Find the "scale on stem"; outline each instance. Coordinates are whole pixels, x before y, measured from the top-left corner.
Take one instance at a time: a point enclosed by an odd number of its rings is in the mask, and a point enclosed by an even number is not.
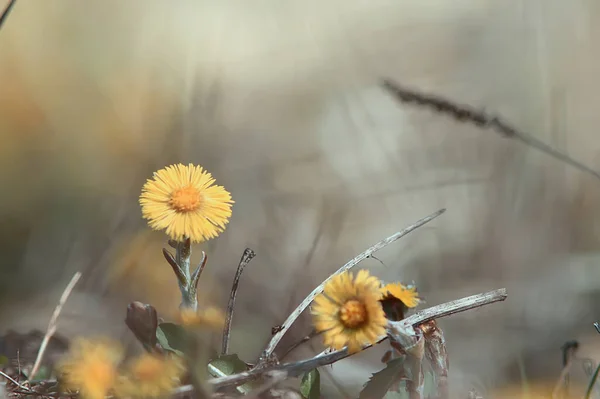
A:
[[[170,241],[169,244],[175,247],[176,253],[174,257],[168,250],[163,248],[163,254],[165,258],[170,265],[177,276],[178,282],[182,297],[181,308],[184,309],[198,310],[197,291],[200,276],[206,265],[207,259],[206,253],[202,250],[202,258],[199,264],[193,272],[191,272],[191,240],[187,238],[182,242],[175,242]]]

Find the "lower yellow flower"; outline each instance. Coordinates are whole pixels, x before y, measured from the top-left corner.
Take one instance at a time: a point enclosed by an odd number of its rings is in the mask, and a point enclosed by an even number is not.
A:
[[[68,354],[58,363],[57,367],[63,387],[70,390],[78,390],[82,398],[87,399],[103,399],[114,386],[117,376],[117,368],[122,359],[123,354],[122,349],[118,343],[103,339],[90,340],[80,339],[73,342]]]
[[[381,296],[380,291],[380,282],[376,277],[370,276],[368,270],[360,270],[354,279],[353,273],[345,272],[334,277],[325,285],[324,292],[315,298],[311,311],[315,327],[318,332],[323,332],[324,344],[338,350],[347,345],[350,353],[354,353],[360,351],[364,345],[375,343],[379,337],[385,334],[387,322],[385,315],[379,300]]]
[[[170,356],[162,356],[146,353],[135,359],[130,364],[126,374],[120,378],[119,382],[115,385],[115,393],[117,397],[121,399],[134,398],[157,398],[169,395],[172,390],[179,385],[180,379],[185,371],[183,363],[178,357]]]
[[[194,328],[205,327],[211,329],[222,329],[225,322],[225,315],[219,309],[212,307],[207,307],[207,308],[197,311],[190,309],[182,309],[179,314],[179,320],[182,325]]]

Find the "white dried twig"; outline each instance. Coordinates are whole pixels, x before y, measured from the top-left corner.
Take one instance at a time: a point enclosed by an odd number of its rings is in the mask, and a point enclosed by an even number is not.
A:
[[[6,379],[16,385],[16,386],[24,391],[31,392],[30,388],[27,387],[22,385],[4,372],[0,371],[0,376],[4,377]]]
[[[53,313],[47,330],[39,349],[36,360],[29,376],[29,378],[33,378],[39,369],[47,346],[49,341],[56,331],[57,327],[57,321],[60,314],[65,303],[72,291],[74,287],[81,277],[81,272],[76,272],[64,290]]]

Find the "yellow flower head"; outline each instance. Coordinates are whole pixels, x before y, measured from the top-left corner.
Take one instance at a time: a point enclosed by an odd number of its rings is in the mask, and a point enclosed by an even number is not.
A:
[[[221,310],[213,307],[207,307],[207,308],[197,311],[190,309],[182,309],[179,314],[179,320],[182,325],[193,328],[197,328],[222,329],[225,322],[225,316]]]
[[[82,398],[87,399],[103,399],[114,385],[117,377],[117,368],[122,359],[123,352],[121,347],[115,342],[102,339],[90,340],[80,339],[73,342],[69,351],[65,357],[59,362],[57,368],[63,384],[66,389],[74,390],[78,390]]]
[[[403,319],[408,308],[415,308],[421,301],[415,286],[405,286],[400,283],[389,284],[383,285],[380,290],[382,297],[380,300],[387,318],[393,321],[398,321]]]
[[[156,230],[164,230],[173,240],[182,241],[188,236],[192,242],[200,242],[217,236],[223,232],[231,214],[231,207],[233,203],[230,194],[221,186],[212,185],[215,181],[211,174],[207,172],[200,166],[178,164],[169,166],[154,173],[153,179],[149,179],[143,187],[140,201],[143,217],[148,220],[149,226]]]
[[[334,277],[325,285],[324,292],[315,298],[311,311],[315,327],[318,332],[323,332],[324,344],[335,349],[341,349],[346,345],[351,354],[360,351],[365,344],[375,343],[378,337],[385,334],[387,321],[379,300],[381,296],[380,291],[380,282],[376,277],[370,276],[368,270],[360,270],[354,279],[353,273],[345,272]]]
[[[172,356],[162,356],[146,353],[130,362],[126,375],[122,376],[114,389],[118,398],[157,398],[167,396],[173,389],[179,385],[180,379],[185,371],[182,361],[178,357]]]

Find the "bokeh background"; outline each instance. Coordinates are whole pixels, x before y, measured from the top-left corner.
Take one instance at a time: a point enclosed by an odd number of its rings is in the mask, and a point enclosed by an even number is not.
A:
[[[412,106],[400,105],[378,86],[382,76],[498,113],[514,125],[600,171],[600,55],[600,3],[595,0],[358,0],[86,1],[19,1],[0,33],[0,331],[45,329],[59,295],[77,269],[84,275],[61,315],[59,332],[67,337],[104,334],[132,341],[123,321],[130,300],[152,302],[167,319],[178,305],[175,279],[160,253],[166,237],[148,230],[141,217],[137,199],[142,185],[153,171],[173,162],[196,162],[208,169],[236,200],[230,225],[222,236],[195,248],[207,251],[209,263],[200,284],[203,301],[225,305],[237,263],[246,246],[258,253],[242,278],[231,349],[252,362],[269,339],[271,326],[281,323],[302,298],[339,266],[380,239],[443,207],[449,209],[442,217],[382,251],[362,264],[384,280],[414,281],[430,305],[505,286],[510,296],[506,302],[443,320],[451,361],[451,389],[460,398],[472,387],[483,393],[520,383],[520,366],[532,382],[553,385],[561,369],[560,345],[570,339],[580,340],[580,355],[600,359],[600,340],[591,323],[600,317],[600,182],[524,145]],[[351,395],[380,367],[381,347],[326,368],[329,397]],[[283,340],[282,349],[310,331],[310,319],[305,315]],[[322,349],[318,340],[297,350],[289,359],[306,357]]]

